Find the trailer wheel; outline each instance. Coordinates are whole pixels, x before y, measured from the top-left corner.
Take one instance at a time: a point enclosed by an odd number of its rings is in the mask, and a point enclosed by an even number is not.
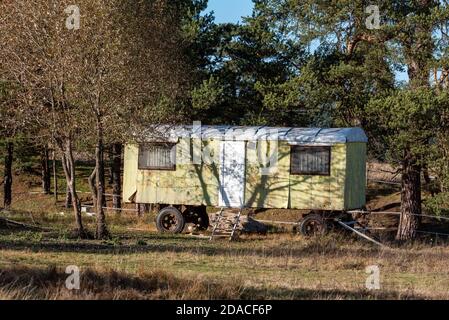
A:
[[[183,231],[185,224],[185,219],[179,210],[173,207],[166,207],[160,211],[157,216],[156,221],[156,226],[159,232],[166,233],[180,233]]]
[[[328,230],[327,225],[325,221],[321,215],[317,214],[310,214],[305,217],[300,223],[299,230],[301,234],[308,237],[313,236],[322,235],[326,234]]]
[[[190,208],[184,212],[185,219],[187,223],[191,223],[195,224],[198,228],[199,230],[203,231],[208,229],[210,223],[208,213],[207,215],[206,207],[202,206],[200,207],[194,207]]]

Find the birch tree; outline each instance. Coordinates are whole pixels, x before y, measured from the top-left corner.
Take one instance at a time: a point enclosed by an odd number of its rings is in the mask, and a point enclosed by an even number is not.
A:
[[[185,81],[182,57],[182,42],[179,37],[180,19],[179,3],[163,0],[150,1],[146,0],[132,1],[78,0],[75,5],[70,1],[17,0],[1,3],[0,43],[6,44],[0,48],[0,59],[10,77],[22,87],[20,99],[29,121],[47,129],[47,136],[54,141],[62,156],[62,163],[76,219],[77,232],[81,236],[86,234],[81,220],[80,203],[76,190],[74,149],[80,136],[94,144],[96,164],[92,179],[96,182],[92,193],[95,200],[97,222],[96,237],[103,238],[108,236],[103,208],[105,188],[104,181],[104,143],[121,142],[130,138],[129,133],[134,133],[154,122],[167,122],[176,117],[176,102],[184,93]]]
[[[169,117],[174,118],[172,114],[164,113],[164,106],[160,103],[168,101],[172,106],[183,93],[181,77],[182,73],[182,52],[179,41],[179,32],[180,20],[175,6],[168,1],[115,1],[95,0],[91,1],[79,0],[79,7],[83,15],[77,38],[72,48],[78,57],[74,84],[77,89],[74,94],[75,100],[80,102],[88,115],[85,128],[95,147],[95,169],[90,178],[91,191],[95,203],[97,220],[96,237],[100,239],[108,236],[106,225],[104,208],[105,202],[105,146],[126,140],[133,129],[130,125],[139,125],[131,119],[139,116],[144,119],[156,116],[156,111],[160,117],[157,121],[170,121]],[[131,118],[129,110],[133,110],[134,114]],[[146,109],[151,104],[152,110]],[[115,193],[120,191],[115,188]]]
[[[74,73],[73,62],[74,58],[71,46],[76,36],[66,25],[66,15],[64,11],[68,5],[68,1],[22,1],[8,1],[0,3],[0,10],[2,14],[0,24],[0,61],[8,77],[19,86],[17,97],[26,122],[46,129],[46,135],[43,139],[53,140],[61,155],[64,172],[70,194],[75,217],[77,235],[84,238],[86,234],[81,217],[80,201],[76,189],[74,148],[79,132],[79,125],[83,112],[71,94]]]

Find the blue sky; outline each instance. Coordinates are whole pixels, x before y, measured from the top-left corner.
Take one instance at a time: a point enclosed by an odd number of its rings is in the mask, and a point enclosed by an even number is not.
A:
[[[250,16],[252,12],[254,6],[252,0],[209,0],[208,12],[214,11],[215,19],[217,23],[224,23],[228,22],[235,23],[242,21],[241,16]],[[407,73],[396,73],[396,81],[408,81]]]
[[[214,11],[217,23],[223,23],[230,22],[234,23],[241,22],[241,17],[251,15],[253,7],[253,3],[252,0],[209,0],[209,11]]]

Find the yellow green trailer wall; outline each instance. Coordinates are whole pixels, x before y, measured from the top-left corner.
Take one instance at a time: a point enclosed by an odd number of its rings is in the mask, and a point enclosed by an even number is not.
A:
[[[280,208],[334,210],[346,210],[360,208],[365,204],[365,178],[366,144],[362,143],[334,144],[331,149],[331,155],[330,176],[296,175],[290,174],[290,146],[287,142],[259,141],[263,145],[258,147],[269,155],[274,148],[278,147],[278,158],[277,169],[269,175],[261,175],[261,166],[258,159],[257,149],[247,143],[246,151],[245,194],[245,206],[257,208]],[[203,149],[207,149],[208,160],[197,165],[190,163],[177,163],[175,171],[138,170],[138,145],[126,145],[125,153],[124,188],[123,192],[124,200],[128,202],[218,206],[219,180],[219,173],[218,156],[220,148],[220,140],[200,140],[191,142],[201,144]],[[190,150],[189,140],[181,139],[176,148],[176,156],[178,160],[184,156],[186,150]]]
[[[176,170],[172,171],[156,170],[138,170],[138,145],[128,145],[125,149],[124,194],[125,201],[135,194],[134,202],[139,203],[152,203],[175,204],[218,206],[219,174],[217,161],[208,161],[208,163],[194,164],[183,161],[186,163],[177,163]],[[208,141],[196,141],[193,143],[200,143],[203,149],[207,148],[212,156],[218,155],[219,141],[210,140]],[[180,140],[176,149],[176,158],[179,160],[185,156],[186,150],[190,150],[190,146],[186,140]]]
[[[245,197],[245,203],[246,207],[261,208],[288,208],[289,205],[290,147],[287,143],[280,141],[259,141],[257,148],[247,148],[246,153],[246,174]],[[261,174],[262,165],[259,160],[258,149],[260,153],[265,155],[266,160],[264,165],[266,168],[270,156],[277,147],[278,150],[277,165],[273,171],[266,175]]]
[[[331,151],[330,176],[308,175],[290,175],[290,208],[307,209],[334,210],[344,210],[344,196],[346,160],[346,144],[337,144],[332,146]]]

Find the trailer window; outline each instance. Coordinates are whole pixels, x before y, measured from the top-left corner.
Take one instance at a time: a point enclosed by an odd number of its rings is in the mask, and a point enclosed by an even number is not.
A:
[[[138,168],[141,170],[175,170],[176,168],[175,162],[176,154],[176,145],[169,143],[152,143],[139,146]]]
[[[306,175],[330,175],[330,167],[331,147],[315,147],[295,146],[291,146],[291,174]]]

